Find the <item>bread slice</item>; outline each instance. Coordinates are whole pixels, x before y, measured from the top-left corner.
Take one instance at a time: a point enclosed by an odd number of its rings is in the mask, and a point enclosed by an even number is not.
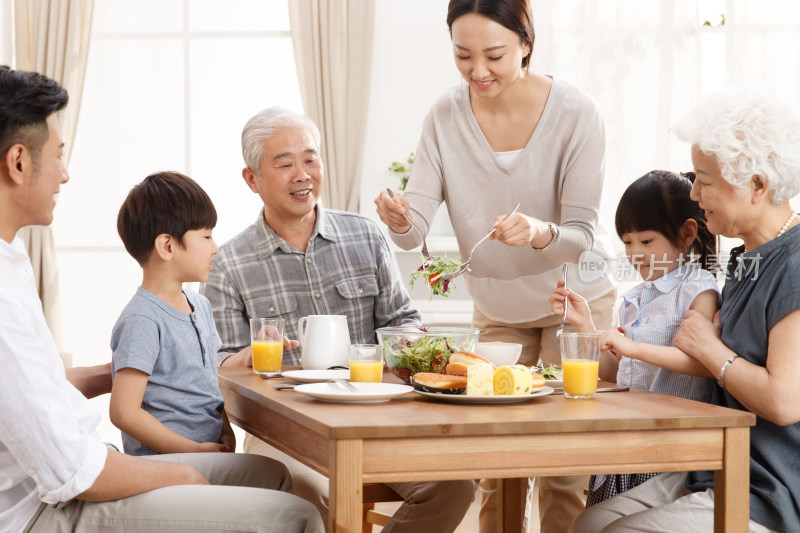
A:
[[[494,370],[490,364],[475,364],[467,367],[468,370],[466,394],[471,396],[478,395],[493,395],[493,376]]]
[[[412,382],[415,389],[425,392],[455,394],[460,394],[464,392],[467,386],[467,378],[463,376],[450,375],[435,373],[417,373],[412,376]]]
[[[488,364],[494,369],[495,365],[481,356],[471,352],[465,351],[458,351],[450,355],[449,363],[446,368],[446,373],[452,375],[463,376],[467,376],[468,368],[470,366],[478,364]]]

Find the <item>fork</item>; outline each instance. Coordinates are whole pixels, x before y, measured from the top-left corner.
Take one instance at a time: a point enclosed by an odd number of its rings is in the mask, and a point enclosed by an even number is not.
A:
[[[568,296],[565,296],[564,303],[564,311],[561,323],[556,333],[556,340],[559,341],[563,333],[563,330],[567,315],[568,309]],[[567,287],[567,265],[566,263],[563,265],[562,276],[564,280],[564,285],[563,287],[566,291]]]
[[[346,389],[350,392],[358,393],[358,389],[348,381],[341,379],[331,379],[326,382],[336,384]]]
[[[477,247],[498,230],[496,227],[475,244],[470,252],[468,259],[461,264],[457,269],[452,272],[441,274],[437,280],[445,281],[456,277],[464,273],[468,268],[474,252]],[[512,211],[506,218],[506,219],[516,213],[521,204],[519,202]]]
[[[422,246],[421,251],[426,259],[430,257],[427,246],[425,236],[414,224],[411,218],[404,212],[402,215],[409,223],[414,230],[421,236],[422,240]],[[386,190],[390,198],[395,198],[394,193],[388,187]]]

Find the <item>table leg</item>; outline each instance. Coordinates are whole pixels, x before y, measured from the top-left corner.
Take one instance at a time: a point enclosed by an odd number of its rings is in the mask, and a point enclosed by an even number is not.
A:
[[[749,455],[749,427],[731,427],[724,429],[723,469],[715,471],[714,478],[715,505],[714,520],[714,529],[715,533],[732,532],[747,532],[749,528]]]
[[[497,515],[498,522],[497,527],[498,533],[507,533],[522,532],[525,509],[520,509],[521,503],[527,497],[528,483],[528,478],[510,478],[498,480]]]
[[[331,444],[329,470],[330,475],[329,484],[329,506],[328,531],[339,533],[360,533],[362,525],[362,506],[363,494],[362,481],[363,441],[356,439],[351,440],[336,440]]]

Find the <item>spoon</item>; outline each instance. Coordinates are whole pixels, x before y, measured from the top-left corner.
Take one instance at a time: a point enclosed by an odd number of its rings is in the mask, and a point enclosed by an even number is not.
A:
[[[496,227],[476,243],[470,252],[468,259],[461,264],[455,271],[448,273],[441,274],[437,280],[445,281],[456,277],[464,273],[468,268],[475,250],[478,246],[496,232],[497,228]],[[506,219],[516,213],[520,206],[519,202],[512,211],[506,218]]]
[[[417,229],[412,220],[406,213],[401,214],[409,223],[414,230],[421,236],[422,240],[422,246],[421,251],[426,259],[430,257],[427,246],[426,242],[425,237],[419,229]],[[388,187],[386,190],[390,198],[395,198],[394,193]]]

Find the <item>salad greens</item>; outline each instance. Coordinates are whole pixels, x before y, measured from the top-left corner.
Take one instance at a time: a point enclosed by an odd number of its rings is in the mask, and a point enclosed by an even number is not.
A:
[[[563,374],[562,369],[558,366],[554,364],[551,364],[546,367],[540,366],[531,366],[531,372],[535,374],[541,374],[545,379],[550,380],[563,380]]]
[[[388,365],[393,368],[395,373],[401,378],[406,379],[418,372],[432,372],[443,373],[448,362],[451,354],[457,350],[452,344],[453,339],[444,337],[420,337],[416,339],[388,338],[383,339],[384,356]]]
[[[423,263],[415,272],[411,274],[411,280],[410,284],[413,288],[415,282],[420,276],[427,282],[431,292],[430,298],[432,299],[434,295],[446,296],[447,298],[451,280],[441,280],[439,279],[442,274],[453,272],[464,262],[459,259],[453,259],[445,257],[423,257]]]

